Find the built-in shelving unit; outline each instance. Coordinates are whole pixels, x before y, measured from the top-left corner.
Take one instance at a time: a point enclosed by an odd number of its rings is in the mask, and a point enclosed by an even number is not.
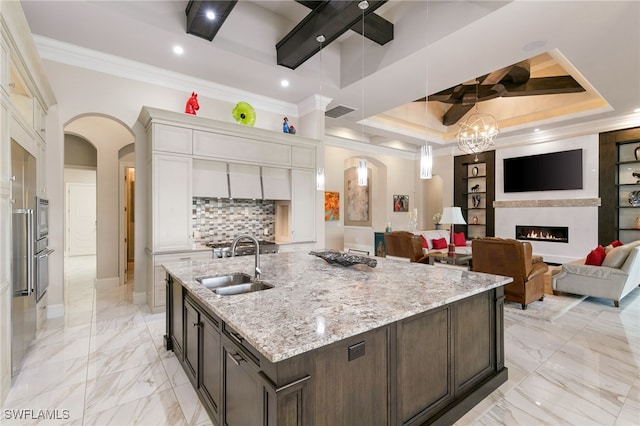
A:
[[[630,142],[617,144],[617,153],[618,157],[617,166],[617,181],[616,185],[618,198],[617,213],[617,226],[618,238],[622,241],[631,241],[640,239],[640,204],[632,205],[630,199],[634,193],[639,200],[640,198],[640,141]],[[636,172],[636,176],[632,175]]]
[[[454,157],[454,205],[462,208],[464,218],[468,225],[455,225],[455,232],[463,232],[470,239],[494,235],[494,213],[493,202],[495,198],[495,151],[489,151],[477,155],[477,162],[475,155],[463,155]]]
[[[599,243],[605,245],[616,239],[626,243],[640,239],[640,218],[640,206],[633,207],[629,201],[630,192],[640,191],[640,177],[633,176],[633,173],[640,173],[640,151],[636,154],[637,150],[640,150],[640,128],[633,128],[603,133],[600,134],[599,153],[599,194],[602,201],[599,210],[598,237]]]

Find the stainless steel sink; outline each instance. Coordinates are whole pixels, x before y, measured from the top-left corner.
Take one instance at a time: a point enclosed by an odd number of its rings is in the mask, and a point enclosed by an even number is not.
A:
[[[196,280],[202,284],[209,289],[213,289],[226,286],[250,283],[252,278],[248,275],[243,273],[232,273],[234,274],[205,277],[196,278]]]
[[[272,285],[259,281],[254,281],[250,275],[243,273],[232,273],[234,274],[211,276],[195,278],[197,281],[218,295],[230,295],[241,294],[269,289],[274,287]]]
[[[230,295],[241,294],[264,290],[274,287],[263,282],[253,282],[251,283],[232,285],[217,288],[213,290],[216,294],[223,296]]]

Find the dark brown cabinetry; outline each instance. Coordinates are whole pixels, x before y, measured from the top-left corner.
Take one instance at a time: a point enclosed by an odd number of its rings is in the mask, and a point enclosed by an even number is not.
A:
[[[213,421],[224,426],[248,425],[295,426],[320,424],[417,425],[434,423],[451,424],[508,379],[504,365],[503,342],[503,288],[499,287],[295,356],[276,362],[269,361],[228,324],[222,321],[193,294],[169,284],[167,333],[174,341],[179,336],[171,327],[180,325],[174,316],[184,317],[181,347],[184,353],[181,363]],[[174,300],[174,293],[183,295],[182,300]],[[178,282],[171,275],[167,281],[171,284]]]
[[[222,424],[231,426],[236,425],[262,425],[263,409],[262,384],[258,369],[236,344],[232,342],[225,336],[223,347],[223,384],[224,406]]]
[[[640,239],[640,225],[636,223],[640,217],[640,206],[634,207],[629,201],[632,191],[640,191],[640,177],[634,176],[634,172],[640,174],[640,158],[636,157],[636,149],[640,147],[640,128],[632,128],[623,130],[601,133],[599,140],[599,195],[601,202],[598,212],[598,242],[604,246],[617,239],[625,243]]]
[[[463,155],[454,157],[454,205],[462,208],[467,225],[455,225],[455,232],[464,232],[468,239],[479,238],[487,236],[494,236],[495,230],[495,217],[493,203],[495,199],[495,151],[488,151],[476,155]]]
[[[173,318],[177,316],[184,318],[184,323],[182,329],[172,329],[173,341],[177,340],[177,335],[182,335],[183,358],[180,359],[184,370],[201,399],[215,420],[219,418],[219,406],[221,402],[221,391],[222,365],[221,361],[222,347],[220,328],[220,321],[214,316],[198,305],[191,297],[187,296],[182,300],[173,300],[175,293],[183,294],[173,285],[171,291],[172,303],[171,308],[183,306],[182,315],[170,315],[172,325],[178,323]],[[175,283],[174,279],[169,279],[170,283]],[[174,345],[174,349],[179,345]]]

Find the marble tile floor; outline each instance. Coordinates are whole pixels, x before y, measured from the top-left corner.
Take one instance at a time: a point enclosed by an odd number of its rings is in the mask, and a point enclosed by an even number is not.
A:
[[[95,286],[95,257],[67,258],[65,317],[49,321],[28,352],[0,414],[0,425],[59,424],[88,425],[207,425],[211,422],[174,355],[163,348],[164,314],[150,314],[146,307],[133,305],[131,286],[105,287]],[[588,298],[552,323],[505,314],[505,349],[509,380],[458,421],[456,425],[640,425],[640,287],[614,308],[609,300]],[[33,410],[33,416],[41,413],[37,410],[47,410],[59,419],[25,420],[13,419],[20,410]]]

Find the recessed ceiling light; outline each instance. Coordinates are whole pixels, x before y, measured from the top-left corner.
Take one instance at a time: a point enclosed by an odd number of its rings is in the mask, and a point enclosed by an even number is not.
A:
[[[634,108],[634,113],[640,113],[640,108],[636,108],[635,110]]]
[[[173,48],[173,52],[178,55],[182,55],[184,53],[184,49],[180,46],[179,45],[175,45]]]
[[[289,85],[289,81],[285,79],[282,79],[280,83],[282,87],[288,87]]]
[[[534,132],[538,132],[541,130],[539,128],[535,128],[534,131]]]
[[[210,20],[215,20],[215,16],[216,17],[214,12],[210,10],[209,9],[206,13],[206,17]]]

